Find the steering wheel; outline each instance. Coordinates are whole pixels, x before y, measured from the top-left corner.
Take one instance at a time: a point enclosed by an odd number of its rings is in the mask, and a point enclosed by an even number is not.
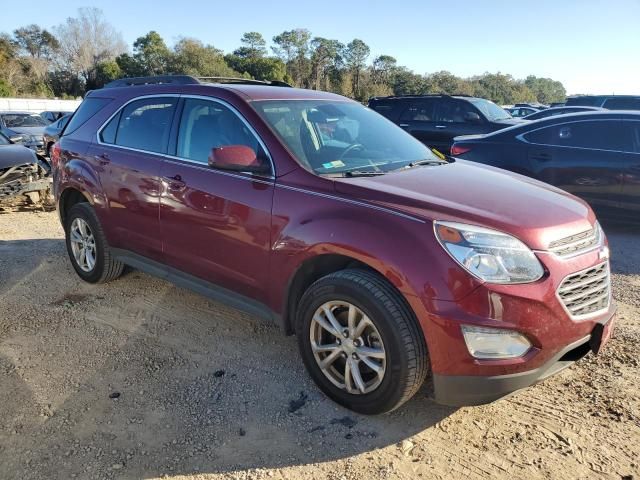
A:
[[[356,144],[351,145],[344,150],[340,155],[338,159],[342,159],[346,157],[348,153],[349,153],[357,149],[365,149],[364,145],[363,145],[359,143],[354,143]]]

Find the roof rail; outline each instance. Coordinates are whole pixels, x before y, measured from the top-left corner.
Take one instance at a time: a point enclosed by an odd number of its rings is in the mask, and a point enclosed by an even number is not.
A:
[[[402,95],[380,96],[375,96],[370,98],[370,100],[389,99],[414,98],[433,97],[466,97],[473,98],[473,95],[465,94],[460,94],[456,93],[452,94],[438,93],[432,93],[428,94],[412,94]]]
[[[233,77],[204,76],[200,76],[196,78],[201,81],[211,81],[214,83],[244,84],[263,85],[278,86],[287,87],[291,87],[291,85],[283,81],[275,80],[268,81],[264,80],[258,80],[245,78]]]
[[[186,75],[163,75],[159,76],[133,77],[117,79],[105,85],[104,88],[113,88],[131,86],[167,84],[199,84],[200,82],[197,78]]]

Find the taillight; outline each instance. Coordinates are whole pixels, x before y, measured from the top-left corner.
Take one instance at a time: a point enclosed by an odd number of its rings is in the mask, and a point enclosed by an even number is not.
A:
[[[61,148],[58,142],[57,142],[51,147],[50,152],[50,161],[53,168],[57,168],[58,163],[59,163],[61,152]]]
[[[450,152],[451,156],[456,156],[461,155],[470,151],[471,147],[458,144],[454,144],[451,148]]]

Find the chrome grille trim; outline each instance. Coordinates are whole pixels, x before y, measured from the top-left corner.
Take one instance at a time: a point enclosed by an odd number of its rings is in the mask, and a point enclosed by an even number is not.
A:
[[[548,251],[564,258],[575,256],[600,246],[602,241],[602,235],[600,227],[597,223],[594,228],[565,238],[553,241],[549,244]]]
[[[599,314],[608,310],[611,299],[610,270],[608,261],[569,275],[562,281],[557,291],[557,295],[561,303],[572,319],[581,319]]]

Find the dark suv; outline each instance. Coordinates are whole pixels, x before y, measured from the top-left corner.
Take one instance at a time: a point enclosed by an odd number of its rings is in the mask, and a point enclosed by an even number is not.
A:
[[[492,401],[553,374],[593,350],[598,351],[610,335],[615,307],[611,301],[607,241],[590,208],[583,202],[550,186],[498,169],[463,161],[443,161],[410,135],[366,107],[338,95],[253,82],[204,84],[190,77],[122,80],[87,95],[52,152],[55,193],[71,262],[79,277],[94,284],[118,278],[127,264],[252,313],[280,322],[285,333],[296,333],[302,358],[315,383],[333,400],[362,413],[382,413],[398,407],[416,392],[428,374],[432,375],[436,401],[454,405],[473,405]]]
[[[640,110],[640,95],[576,95],[578,96],[569,97],[566,102],[566,106],[587,106],[600,107],[612,110]]]
[[[448,155],[454,137],[462,135],[488,133],[519,123],[521,120],[513,118],[507,111],[492,102],[485,99],[461,95],[423,95],[419,96],[406,96],[374,97],[369,100],[368,106],[395,123],[426,145]]]

